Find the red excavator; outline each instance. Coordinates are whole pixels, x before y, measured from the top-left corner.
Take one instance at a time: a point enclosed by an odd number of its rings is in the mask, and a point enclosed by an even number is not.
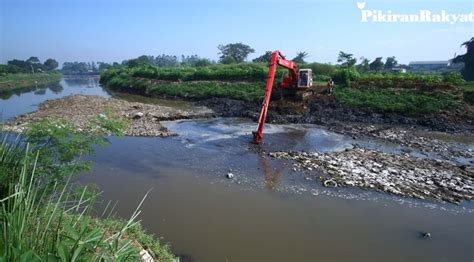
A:
[[[296,65],[293,61],[285,59],[287,58],[277,50],[272,53],[269,63],[269,67],[268,76],[265,89],[265,94],[260,115],[258,121],[258,126],[256,131],[253,131],[253,144],[260,144],[263,138],[263,130],[271,97],[283,98],[290,97],[295,97],[298,99],[304,99],[313,93],[311,89],[313,84],[312,77],[312,69],[297,69]],[[279,87],[277,90],[273,90],[273,85],[278,65],[289,70],[289,74],[283,78]]]

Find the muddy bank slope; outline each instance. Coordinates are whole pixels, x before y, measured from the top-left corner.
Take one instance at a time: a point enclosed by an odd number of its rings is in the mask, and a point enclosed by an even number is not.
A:
[[[40,121],[44,119],[51,118],[55,119],[60,118],[70,121],[82,130],[87,131],[90,127],[89,123],[99,115],[105,116],[107,112],[111,112],[117,117],[126,119],[127,123],[127,127],[125,131],[125,135],[134,136],[169,136],[173,134],[159,123],[160,121],[204,117],[212,115],[212,111],[204,107],[197,107],[192,110],[181,110],[170,107],[133,102],[129,102],[122,100],[111,98],[107,98],[96,96],[72,95],[60,99],[52,100],[48,100],[40,104],[38,111],[22,115],[10,120],[5,123],[4,129],[16,132],[21,132],[26,128],[28,124]]]
[[[286,102],[282,101],[273,101],[270,103],[267,121],[280,124],[291,123],[303,123],[318,124],[329,126],[342,122],[349,123],[359,123],[381,125],[392,125],[414,127],[433,131],[448,132],[453,132],[474,133],[474,106],[470,105],[465,105],[458,109],[452,112],[442,112],[434,114],[412,115],[408,115],[388,112],[382,113],[366,108],[356,108],[338,103],[333,97],[322,96],[302,106],[297,103]],[[228,117],[243,117],[257,119],[261,108],[262,103],[223,98],[211,98],[195,102],[197,105],[206,106],[214,110],[219,116]]]

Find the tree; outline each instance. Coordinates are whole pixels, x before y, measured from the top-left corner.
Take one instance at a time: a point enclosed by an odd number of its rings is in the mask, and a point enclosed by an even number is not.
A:
[[[386,70],[390,70],[394,67],[398,65],[398,63],[395,57],[396,56],[391,56],[393,57],[388,57],[386,58],[385,67]]]
[[[220,45],[218,46],[220,57],[220,62],[223,63],[239,63],[244,62],[250,53],[254,53],[256,51],[249,46],[242,43],[230,43],[232,44]]]
[[[109,63],[103,62],[99,62],[97,63],[98,65],[98,71],[101,72],[102,72],[112,67]]]
[[[291,60],[293,61],[293,62],[302,64],[307,62],[304,61],[304,59],[310,55],[306,52],[302,51],[298,52],[297,51],[297,56]]]
[[[383,57],[377,57],[374,61],[369,64],[370,70],[372,70],[378,72],[382,70],[384,66],[383,60],[382,62]]]
[[[88,73],[89,69],[90,69],[88,63],[82,62],[65,62],[64,61],[63,66],[61,71],[65,74],[84,74]]]
[[[212,63],[210,60],[205,58],[201,58],[197,55],[186,56],[182,55],[181,58],[181,64],[187,66],[199,67],[211,65]]]
[[[125,62],[126,65],[131,68],[149,64],[150,65],[155,64],[155,58],[152,56],[147,55],[143,55],[136,58],[132,59],[131,59]]]
[[[155,57],[154,62],[155,65],[162,67],[175,67],[179,65],[178,57],[169,55],[162,54]]]
[[[33,64],[39,64],[40,62],[40,60],[36,57],[31,57],[27,59],[26,62]]]
[[[370,60],[364,57],[362,57],[360,58],[361,62],[357,67],[357,70],[360,72],[368,72],[370,69]]]
[[[269,62],[271,57],[272,51],[266,51],[264,54],[252,60],[254,62],[259,63],[257,62],[267,63]]]
[[[7,63],[10,67],[13,70],[10,70],[16,73],[23,72],[23,73],[30,72],[32,71],[32,67],[31,63],[21,60],[15,59],[7,62]]]
[[[465,54],[456,56],[453,60],[454,63],[464,63],[464,67],[461,71],[463,78],[467,81],[474,81],[474,37],[469,40],[463,43],[461,46],[463,46],[467,49]]]
[[[59,65],[57,61],[51,58],[47,59],[44,63],[44,69],[47,71],[51,71],[56,69]]]
[[[353,54],[346,53],[342,51],[340,51],[337,62],[341,63],[341,66],[346,67],[352,67],[357,63],[357,59],[355,58],[354,58]]]

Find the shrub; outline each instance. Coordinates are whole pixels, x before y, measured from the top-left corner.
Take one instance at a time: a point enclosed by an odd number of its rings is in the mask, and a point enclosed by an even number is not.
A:
[[[443,76],[443,82],[450,83],[454,85],[459,86],[465,84],[466,81],[463,78],[460,72],[449,72],[449,73],[445,73]]]
[[[359,78],[361,76],[355,68],[342,68],[335,70],[334,73],[333,72],[332,77],[335,83],[341,85],[348,87],[352,86],[351,85],[351,82]]]

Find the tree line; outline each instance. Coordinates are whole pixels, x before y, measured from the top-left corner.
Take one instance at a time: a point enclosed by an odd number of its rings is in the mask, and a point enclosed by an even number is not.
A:
[[[161,67],[174,67],[181,66],[202,67],[218,63],[227,64],[241,63],[246,62],[249,55],[256,51],[248,45],[240,43],[231,43],[218,46],[219,62],[193,55],[188,56],[182,55],[179,59],[177,56],[164,54],[155,56],[147,55],[143,55],[133,59],[125,60],[120,64],[116,62],[112,63],[98,62],[64,62],[61,71],[65,74],[98,74],[109,68],[115,68],[120,66],[135,67],[146,65],[151,65]],[[391,56],[386,58],[380,57],[370,60],[365,57],[360,57],[359,60],[352,54],[340,50],[337,60],[338,64],[337,67],[356,71],[361,73],[390,71],[394,67],[408,68],[407,65],[399,64],[395,56]],[[43,64],[37,57],[31,57],[24,61],[16,59],[8,61],[7,65],[0,65],[0,73],[21,73],[49,71],[57,70],[58,62],[51,58],[47,59]],[[453,60],[454,63],[463,63],[462,74],[466,80],[474,80],[474,37],[461,45],[467,49],[466,54],[457,56]],[[299,64],[307,64],[305,60],[308,56],[308,52],[300,51],[291,60]],[[267,63],[270,59],[272,51],[267,51],[261,55],[252,60],[252,62],[259,63]],[[326,70],[330,67],[335,67],[329,64],[311,63],[318,68]]]
[[[15,59],[8,61],[6,65],[0,65],[0,73],[29,73],[46,72],[53,71],[57,68],[59,64],[55,59],[49,58],[42,63],[37,57],[32,56],[26,60]]]

